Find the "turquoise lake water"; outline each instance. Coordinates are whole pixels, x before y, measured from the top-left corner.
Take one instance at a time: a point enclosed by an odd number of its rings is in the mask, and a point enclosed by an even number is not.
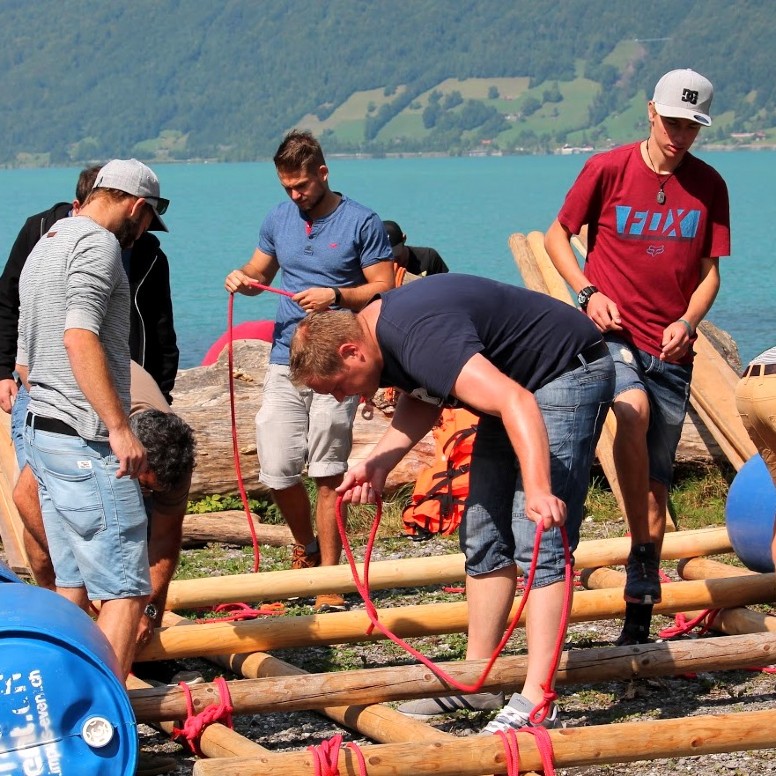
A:
[[[585,156],[527,156],[519,157],[374,159],[329,159],[331,187],[375,209],[382,217],[400,222],[411,244],[434,246],[454,271],[472,273],[519,284],[521,280],[507,243],[510,233],[546,229],[557,213],[566,192],[584,163]],[[261,220],[268,210],[284,197],[271,162],[220,165],[202,164],[157,165],[163,193],[172,203],[165,219],[171,233],[160,236],[171,265],[171,277],[182,368],[198,365],[209,345],[226,329],[228,297],[222,286],[227,272],[246,263],[254,248]],[[719,170],[730,188],[733,256],[722,260],[722,288],[708,319],[731,333],[738,344],[744,362],[775,343],[773,254],[776,241],[776,153],[736,151],[697,154]],[[0,170],[0,188],[5,206],[0,213],[0,245],[3,262],[25,218],[73,195],[78,169],[40,169],[32,170]],[[277,296],[268,293],[256,298],[236,297],[234,322],[274,317]]]

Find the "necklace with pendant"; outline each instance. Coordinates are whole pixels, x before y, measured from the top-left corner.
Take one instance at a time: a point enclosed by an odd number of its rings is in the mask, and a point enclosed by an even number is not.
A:
[[[646,150],[650,165],[658,180],[659,190],[656,196],[656,200],[658,204],[663,205],[666,201],[666,195],[664,189],[669,180],[673,177],[681,164],[681,162],[674,171],[673,171],[663,180],[661,179],[661,175],[657,172],[649,151],[649,138],[646,139]]]

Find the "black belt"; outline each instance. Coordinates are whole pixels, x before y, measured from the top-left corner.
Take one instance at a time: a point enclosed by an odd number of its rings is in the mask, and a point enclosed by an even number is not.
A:
[[[564,374],[579,368],[581,366],[594,362],[610,353],[605,341],[602,340],[589,346],[572,358],[568,364],[560,374]]]
[[[776,363],[774,364],[751,364],[744,370],[743,377],[758,376],[763,376],[776,374]]]
[[[71,436],[79,436],[78,432],[73,428],[64,422],[58,419],[39,416],[28,413],[25,421],[26,425],[41,431]]]

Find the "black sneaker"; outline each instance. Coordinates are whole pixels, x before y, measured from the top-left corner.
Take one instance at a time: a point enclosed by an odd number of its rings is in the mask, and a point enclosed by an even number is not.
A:
[[[624,598],[626,602],[641,604],[656,604],[661,602],[661,588],[659,572],[659,560],[653,542],[633,546],[629,555],[626,570],[626,581],[624,593]]]

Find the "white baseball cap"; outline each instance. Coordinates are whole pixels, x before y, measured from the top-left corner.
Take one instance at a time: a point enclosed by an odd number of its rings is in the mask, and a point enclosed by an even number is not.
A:
[[[707,78],[690,69],[677,69],[666,73],[658,82],[655,88],[653,99],[655,109],[660,116],[666,117],[687,119],[709,127],[712,123],[709,112],[713,96],[713,86]]]

